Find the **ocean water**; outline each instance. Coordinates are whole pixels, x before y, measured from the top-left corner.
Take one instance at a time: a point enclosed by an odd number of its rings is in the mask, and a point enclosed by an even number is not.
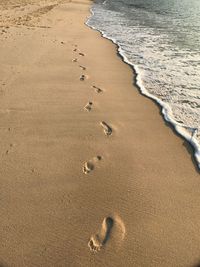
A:
[[[117,44],[119,48],[119,52],[123,57],[125,61],[133,66],[137,74],[137,83],[142,93],[155,100],[162,106],[162,112],[165,120],[171,122],[178,133],[179,133],[193,145],[195,156],[200,169],[200,0],[100,0],[96,0],[91,10],[92,14],[87,23],[91,27],[101,32],[103,36],[111,40]]]

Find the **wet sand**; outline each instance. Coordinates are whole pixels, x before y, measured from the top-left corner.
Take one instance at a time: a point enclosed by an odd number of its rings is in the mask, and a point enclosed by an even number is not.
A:
[[[1,200],[0,213],[0,265],[5,267],[82,266],[196,266],[200,261],[200,177],[191,159],[187,144],[165,124],[156,105],[149,99],[141,95],[133,83],[133,70],[118,57],[116,47],[84,24],[88,15],[91,2],[86,0],[68,1],[19,1],[1,2],[0,33],[0,145],[1,149],[0,180],[0,196]]]

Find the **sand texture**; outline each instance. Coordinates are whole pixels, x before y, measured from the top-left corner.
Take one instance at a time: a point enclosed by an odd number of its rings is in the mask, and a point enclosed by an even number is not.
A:
[[[13,0],[0,2],[0,137],[0,267],[56,267],[145,266],[172,267],[197,266],[200,261],[200,176],[192,161],[188,145],[165,124],[156,105],[152,101],[141,95],[133,84],[133,70],[116,55],[116,47],[98,33],[84,25],[92,1],[37,1]]]

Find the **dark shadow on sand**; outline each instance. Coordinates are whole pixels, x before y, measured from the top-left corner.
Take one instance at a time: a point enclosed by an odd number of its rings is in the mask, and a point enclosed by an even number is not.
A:
[[[200,267],[200,263],[197,264],[190,267]]]

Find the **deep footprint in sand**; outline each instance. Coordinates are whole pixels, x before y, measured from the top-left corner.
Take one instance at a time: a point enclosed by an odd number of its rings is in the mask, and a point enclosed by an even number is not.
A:
[[[107,218],[104,218],[101,228],[100,233],[95,235],[92,235],[88,243],[88,245],[91,251],[96,252],[100,251],[101,248],[106,244],[110,237],[111,233],[114,223],[114,222],[113,218],[109,217],[105,217]]]
[[[84,108],[86,111],[90,112],[92,108],[93,103],[92,102],[88,102]]]
[[[124,240],[126,233],[126,229],[123,221],[121,218],[118,214],[114,214],[114,216],[105,217],[102,223],[100,231],[96,234],[91,236],[91,237],[88,243],[88,246],[92,252],[97,252],[101,250],[107,243],[108,241],[113,243],[112,244],[112,249],[114,244],[118,246],[119,246],[122,241]]]
[[[112,133],[112,129],[106,122],[102,121],[101,123],[100,121],[100,125],[103,127],[105,135],[110,136]]]
[[[86,162],[83,167],[83,172],[86,174],[90,173],[94,168],[94,165],[90,162]]]
[[[77,62],[78,60],[79,59],[76,58],[72,59],[72,62]]]
[[[84,75],[81,75],[79,79],[81,80],[79,81],[84,81],[89,77],[87,76],[83,74]]]
[[[98,87],[93,85],[92,88],[96,90],[94,91],[97,93],[102,93],[104,91],[102,89]]]
[[[80,56],[85,56],[85,54],[80,52],[79,53]]]
[[[87,174],[94,170],[95,166],[95,162],[96,163],[102,159],[102,158],[101,156],[97,156],[95,157],[91,160],[87,162],[84,163],[83,167],[82,171],[83,169],[83,173]]]

